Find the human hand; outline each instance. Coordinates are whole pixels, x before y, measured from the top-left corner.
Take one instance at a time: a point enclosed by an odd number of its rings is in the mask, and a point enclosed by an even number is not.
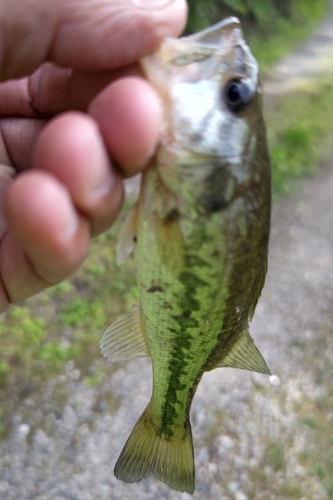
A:
[[[122,175],[132,175],[143,169],[158,142],[159,100],[150,85],[140,78],[135,64],[140,58],[154,50],[165,36],[178,36],[184,27],[186,12],[185,0],[31,0],[0,0],[2,11],[0,22],[0,113],[0,312],[5,311],[10,303],[18,302],[66,278],[76,270],[85,258],[90,238],[106,230],[118,215],[123,199]]]

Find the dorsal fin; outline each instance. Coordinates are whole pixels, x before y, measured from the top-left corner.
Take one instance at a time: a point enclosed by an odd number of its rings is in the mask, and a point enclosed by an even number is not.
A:
[[[244,330],[242,334],[226,357],[221,361],[223,362],[216,364],[214,368],[223,367],[232,367],[252,371],[260,373],[271,374],[263,357],[255,345],[251,336],[247,330]]]
[[[140,304],[136,304],[138,305],[132,306],[132,310],[119,317],[117,321],[110,326],[105,332],[101,340],[100,345],[101,351],[103,355],[113,362],[149,356],[148,350],[146,344],[141,318],[141,311]]]
[[[137,224],[138,212],[138,202],[131,208],[120,230],[118,238],[117,255],[117,264],[120,265],[130,256],[134,249],[135,244],[136,240]]]

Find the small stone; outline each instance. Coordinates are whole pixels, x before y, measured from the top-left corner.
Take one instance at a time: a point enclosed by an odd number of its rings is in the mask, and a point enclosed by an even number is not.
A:
[[[229,436],[225,435],[220,435],[216,440],[216,444],[219,457],[220,458],[224,457],[226,453],[232,449],[234,445],[233,441]]]
[[[235,500],[248,500],[248,497],[241,491],[237,491],[235,494]]]
[[[96,400],[96,401],[92,408],[92,410],[98,413],[102,413],[108,410],[108,405],[105,399],[100,398]]]
[[[208,451],[206,447],[201,447],[198,452],[197,456],[197,460],[198,462],[203,464],[207,463],[209,459],[209,455]]]
[[[265,465],[263,470],[264,470],[265,475],[267,476],[271,476],[273,473],[273,468],[269,465]]]
[[[23,423],[18,427],[17,431],[19,435],[25,438],[29,433],[30,431],[30,426],[27,424]]]
[[[73,369],[71,373],[70,374],[70,379],[74,382],[80,380],[81,372],[79,369]]]
[[[33,382],[30,382],[26,384],[23,389],[22,394],[23,397],[27,396],[36,391],[38,388],[37,384]]]
[[[210,462],[208,465],[208,473],[210,477],[211,477],[215,476],[218,470],[217,464],[213,462]]]
[[[313,340],[315,336],[313,331],[309,330],[307,330],[304,332],[304,336],[306,340]]]
[[[326,421],[329,423],[333,423],[333,413],[328,413],[326,416]]]
[[[235,493],[239,490],[240,486],[238,482],[234,481],[232,481],[228,483],[228,488],[231,493]]]
[[[281,385],[281,381],[279,377],[276,375],[271,375],[269,378],[269,380],[270,384],[274,387],[279,387]]]
[[[66,362],[64,368],[66,372],[69,372],[73,370],[74,368],[74,361],[72,360],[70,360]]]

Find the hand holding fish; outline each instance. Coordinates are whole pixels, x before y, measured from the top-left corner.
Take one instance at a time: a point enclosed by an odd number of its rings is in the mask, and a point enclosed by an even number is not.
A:
[[[123,195],[121,176],[135,173],[142,168],[157,142],[159,115],[159,101],[150,85],[138,77],[137,61],[158,47],[164,36],[176,36],[183,30],[186,14],[185,2],[181,0],[120,0],[44,1],[0,0],[2,11],[0,23],[1,56],[0,65],[1,80],[0,89],[0,191],[3,210],[0,219],[0,312],[5,311],[10,302],[18,302],[67,277],[76,270],[85,258],[90,238],[107,229],[119,213]],[[117,170],[110,158],[117,160]],[[124,75],[132,78],[120,80]]]

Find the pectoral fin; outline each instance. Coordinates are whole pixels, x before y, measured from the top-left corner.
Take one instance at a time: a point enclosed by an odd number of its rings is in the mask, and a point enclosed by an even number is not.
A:
[[[270,374],[270,371],[263,357],[255,345],[252,338],[246,329],[242,334],[231,350],[221,363],[215,366],[217,367],[232,367],[261,373]]]
[[[137,224],[138,212],[138,204],[136,203],[132,208],[128,214],[119,233],[118,241],[117,254],[117,264],[120,265],[130,256],[134,249],[135,244],[136,240]]]
[[[119,317],[117,321],[110,326],[105,332],[101,340],[100,345],[101,351],[103,355],[113,362],[149,356],[144,336],[141,318],[141,309],[139,303],[138,305],[133,306],[131,311]]]

